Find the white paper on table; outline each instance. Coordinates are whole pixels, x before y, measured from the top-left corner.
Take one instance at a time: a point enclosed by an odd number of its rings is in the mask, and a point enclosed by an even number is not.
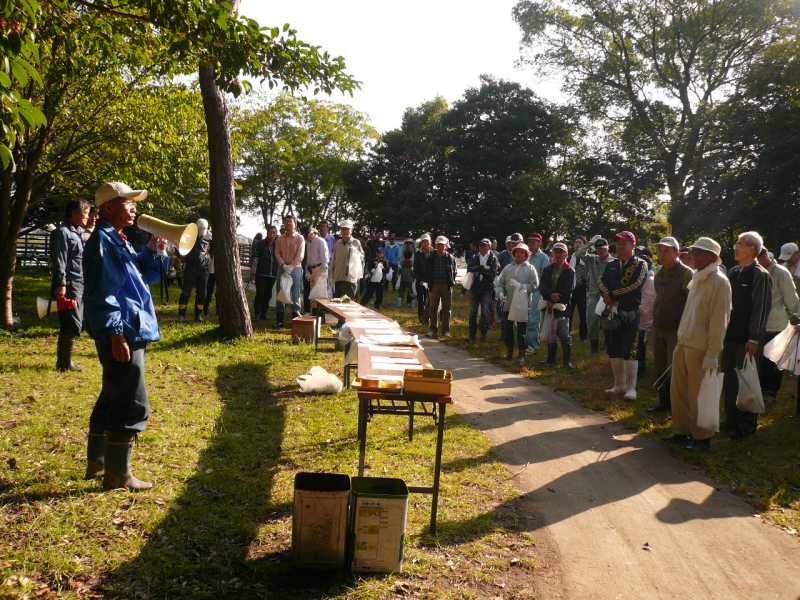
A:
[[[413,354],[415,352],[413,349],[409,348],[370,344],[362,344],[367,348],[373,353],[409,354]]]
[[[422,365],[398,365],[386,363],[384,364],[374,365],[376,370],[387,371],[396,371],[403,372],[406,370],[421,370],[423,369]]]
[[[420,364],[418,360],[414,358],[395,357],[389,356],[372,356],[371,359],[374,364],[380,363],[399,364]]]

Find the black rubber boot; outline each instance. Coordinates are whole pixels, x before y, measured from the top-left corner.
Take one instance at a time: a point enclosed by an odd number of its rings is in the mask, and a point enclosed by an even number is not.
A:
[[[571,355],[572,351],[571,346],[563,346],[562,350],[563,354],[563,367],[569,369],[573,368],[571,361]]]
[[[59,334],[57,341],[57,353],[56,370],[62,372],[67,370],[67,367],[64,361],[65,350],[64,349],[66,339],[63,335]]]
[[[128,432],[109,432],[107,442],[105,458],[105,468],[103,480],[103,488],[107,490],[123,488],[133,491],[139,491],[151,489],[154,484],[137,479],[130,470],[130,461],[132,449],[136,434]]]
[[[57,359],[57,370],[62,372],[71,371],[82,371],[82,367],[72,362],[72,354],[74,346],[74,337],[61,335],[60,333],[58,340]]]
[[[555,365],[556,363],[557,347],[557,343],[549,343],[548,346],[547,365]]]
[[[204,320],[202,309],[199,305],[195,305],[195,311],[194,318],[195,322],[203,322]]]
[[[106,436],[105,432],[89,432],[87,439],[87,466],[84,478],[86,480],[90,480],[104,475],[105,456],[106,448]]]
[[[595,355],[599,354],[599,340],[593,339],[594,340],[590,340],[590,349],[591,355]]]
[[[180,322],[181,321],[185,321],[187,309],[186,306],[179,306],[178,314]]]

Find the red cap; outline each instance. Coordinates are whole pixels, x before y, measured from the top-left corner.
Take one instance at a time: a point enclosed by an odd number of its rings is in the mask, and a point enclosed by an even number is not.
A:
[[[532,240],[543,241],[543,238],[541,234],[537,232],[536,232],[534,233],[533,233],[528,236],[528,240]]]
[[[623,231],[615,234],[615,240],[623,240],[630,241],[634,245],[636,245],[636,236],[632,232],[628,231]]]

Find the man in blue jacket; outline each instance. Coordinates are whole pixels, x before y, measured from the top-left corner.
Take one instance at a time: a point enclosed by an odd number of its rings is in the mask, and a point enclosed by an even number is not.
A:
[[[122,182],[109,182],[99,186],[95,198],[99,213],[97,225],[84,250],[85,314],[87,330],[95,342],[102,369],[102,388],[90,418],[86,479],[102,476],[104,489],[125,488],[132,490],[150,489],[152,484],[133,477],[129,466],[132,446],[136,435],[144,430],[149,416],[149,403],[144,383],[144,355],[147,344],[161,339],[148,283],[159,280],[161,257],[157,251],[165,248],[166,240],[152,238],[145,249],[137,254],[123,233],[123,229],[134,224],[137,202],[147,198],[147,190],[133,190]]]

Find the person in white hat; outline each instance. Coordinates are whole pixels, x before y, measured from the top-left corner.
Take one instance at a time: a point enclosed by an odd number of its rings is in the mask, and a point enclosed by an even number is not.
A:
[[[793,279],[789,271],[770,256],[770,252],[764,246],[758,257],[759,264],[769,272],[771,280],[772,302],[766,325],[766,333],[761,342],[764,347],[790,324],[795,325],[800,324],[800,299]],[[768,406],[774,402],[782,383],[782,373],[774,363],[761,352],[759,373],[761,388],[765,402]]]
[[[729,281],[719,269],[721,247],[714,239],[700,236],[689,249],[692,262],[696,267],[688,287],[687,300],[678,325],[676,346],[673,353],[670,388],[673,434],[671,440],[689,449],[708,449],[715,431],[701,428],[697,425],[698,409],[698,395],[703,378],[708,371],[717,371],[719,364],[718,358],[722,349],[732,307],[732,293]]]
[[[331,262],[332,266],[332,276],[334,287],[334,297],[347,296],[352,299],[356,299],[358,284],[364,273],[364,252],[360,242],[352,236],[354,224],[350,219],[340,222],[340,238],[336,241]]]
[[[84,250],[85,302],[86,329],[94,340],[103,371],[101,392],[90,416],[86,479],[102,476],[104,489],[125,488],[133,490],[149,489],[153,485],[133,477],[130,468],[131,452],[135,436],[145,430],[150,410],[144,382],[144,357],[147,344],[161,339],[148,284],[159,280],[165,258],[161,254],[166,246],[166,240],[153,237],[143,251],[137,254],[122,231],[135,223],[136,203],[147,197],[147,190],[133,190],[122,182],[109,182],[100,186],[94,197],[100,213],[97,225]]]
[[[576,272],[567,260],[568,248],[564,242],[556,242],[552,248],[553,261],[543,271],[539,287],[542,300],[547,304],[542,312],[549,312],[554,320],[556,338],[561,342],[563,366],[572,369],[571,354],[570,316],[567,309],[570,304],[575,287]],[[555,340],[549,340],[548,345],[547,365],[556,365],[557,344]]]
[[[797,244],[793,242],[782,244],[778,259],[779,263],[787,269],[793,276],[796,288],[800,289],[800,249]]]
[[[757,360],[762,351],[761,342],[765,336],[767,321],[771,306],[771,283],[769,274],[756,260],[763,246],[763,240],[756,231],[748,231],[739,236],[734,248],[736,264],[727,274],[732,290],[732,311],[725,337],[721,362],[721,369],[724,374],[723,394],[725,399],[725,428],[733,438],[738,439],[754,434],[757,427],[757,414],[740,410],[737,406],[737,398],[739,390],[739,379],[736,371],[743,368],[745,357],[749,355]]]
[[[421,325],[428,327],[429,315],[429,301],[427,277],[428,260],[432,251],[432,243],[430,234],[426,233],[421,236],[417,242],[418,248],[414,254],[413,271],[415,282],[415,290],[417,298],[417,303],[418,319]]]
[[[515,342],[518,349],[518,357],[520,364],[524,364],[527,345],[527,328],[530,311],[530,305],[534,291],[539,288],[539,279],[536,269],[528,260],[531,252],[525,243],[518,243],[512,251],[512,262],[504,268],[495,282],[495,295],[503,304],[503,312],[505,317],[503,323],[503,335],[507,350],[506,359],[512,360]],[[520,293],[526,297],[524,302],[513,302]]]
[[[455,259],[449,251],[450,244],[447,237],[440,235],[435,240],[435,250],[428,256],[426,270],[429,299],[429,314],[428,318],[429,326],[428,337],[437,338],[440,332],[438,327],[441,319],[441,337],[450,337],[450,314],[452,302],[452,292],[456,279],[456,264]]]
[[[203,321],[204,309],[206,305],[206,293],[208,285],[209,269],[211,260],[210,251],[211,239],[208,234],[209,224],[205,218],[197,219],[198,234],[194,246],[184,259],[185,266],[183,276],[182,289],[178,304],[178,314],[181,321],[186,320],[187,305],[193,289],[195,290],[194,319],[197,322]]]
[[[658,260],[660,267],[654,277],[655,298],[652,314],[652,325],[649,335],[652,344],[656,378],[664,373],[671,363],[672,357],[677,341],[677,331],[688,294],[688,287],[693,271],[680,260],[680,243],[673,237],[664,237],[656,245]],[[651,412],[671,410],[668,381],[659,391],[657,403],[649,408]]]

